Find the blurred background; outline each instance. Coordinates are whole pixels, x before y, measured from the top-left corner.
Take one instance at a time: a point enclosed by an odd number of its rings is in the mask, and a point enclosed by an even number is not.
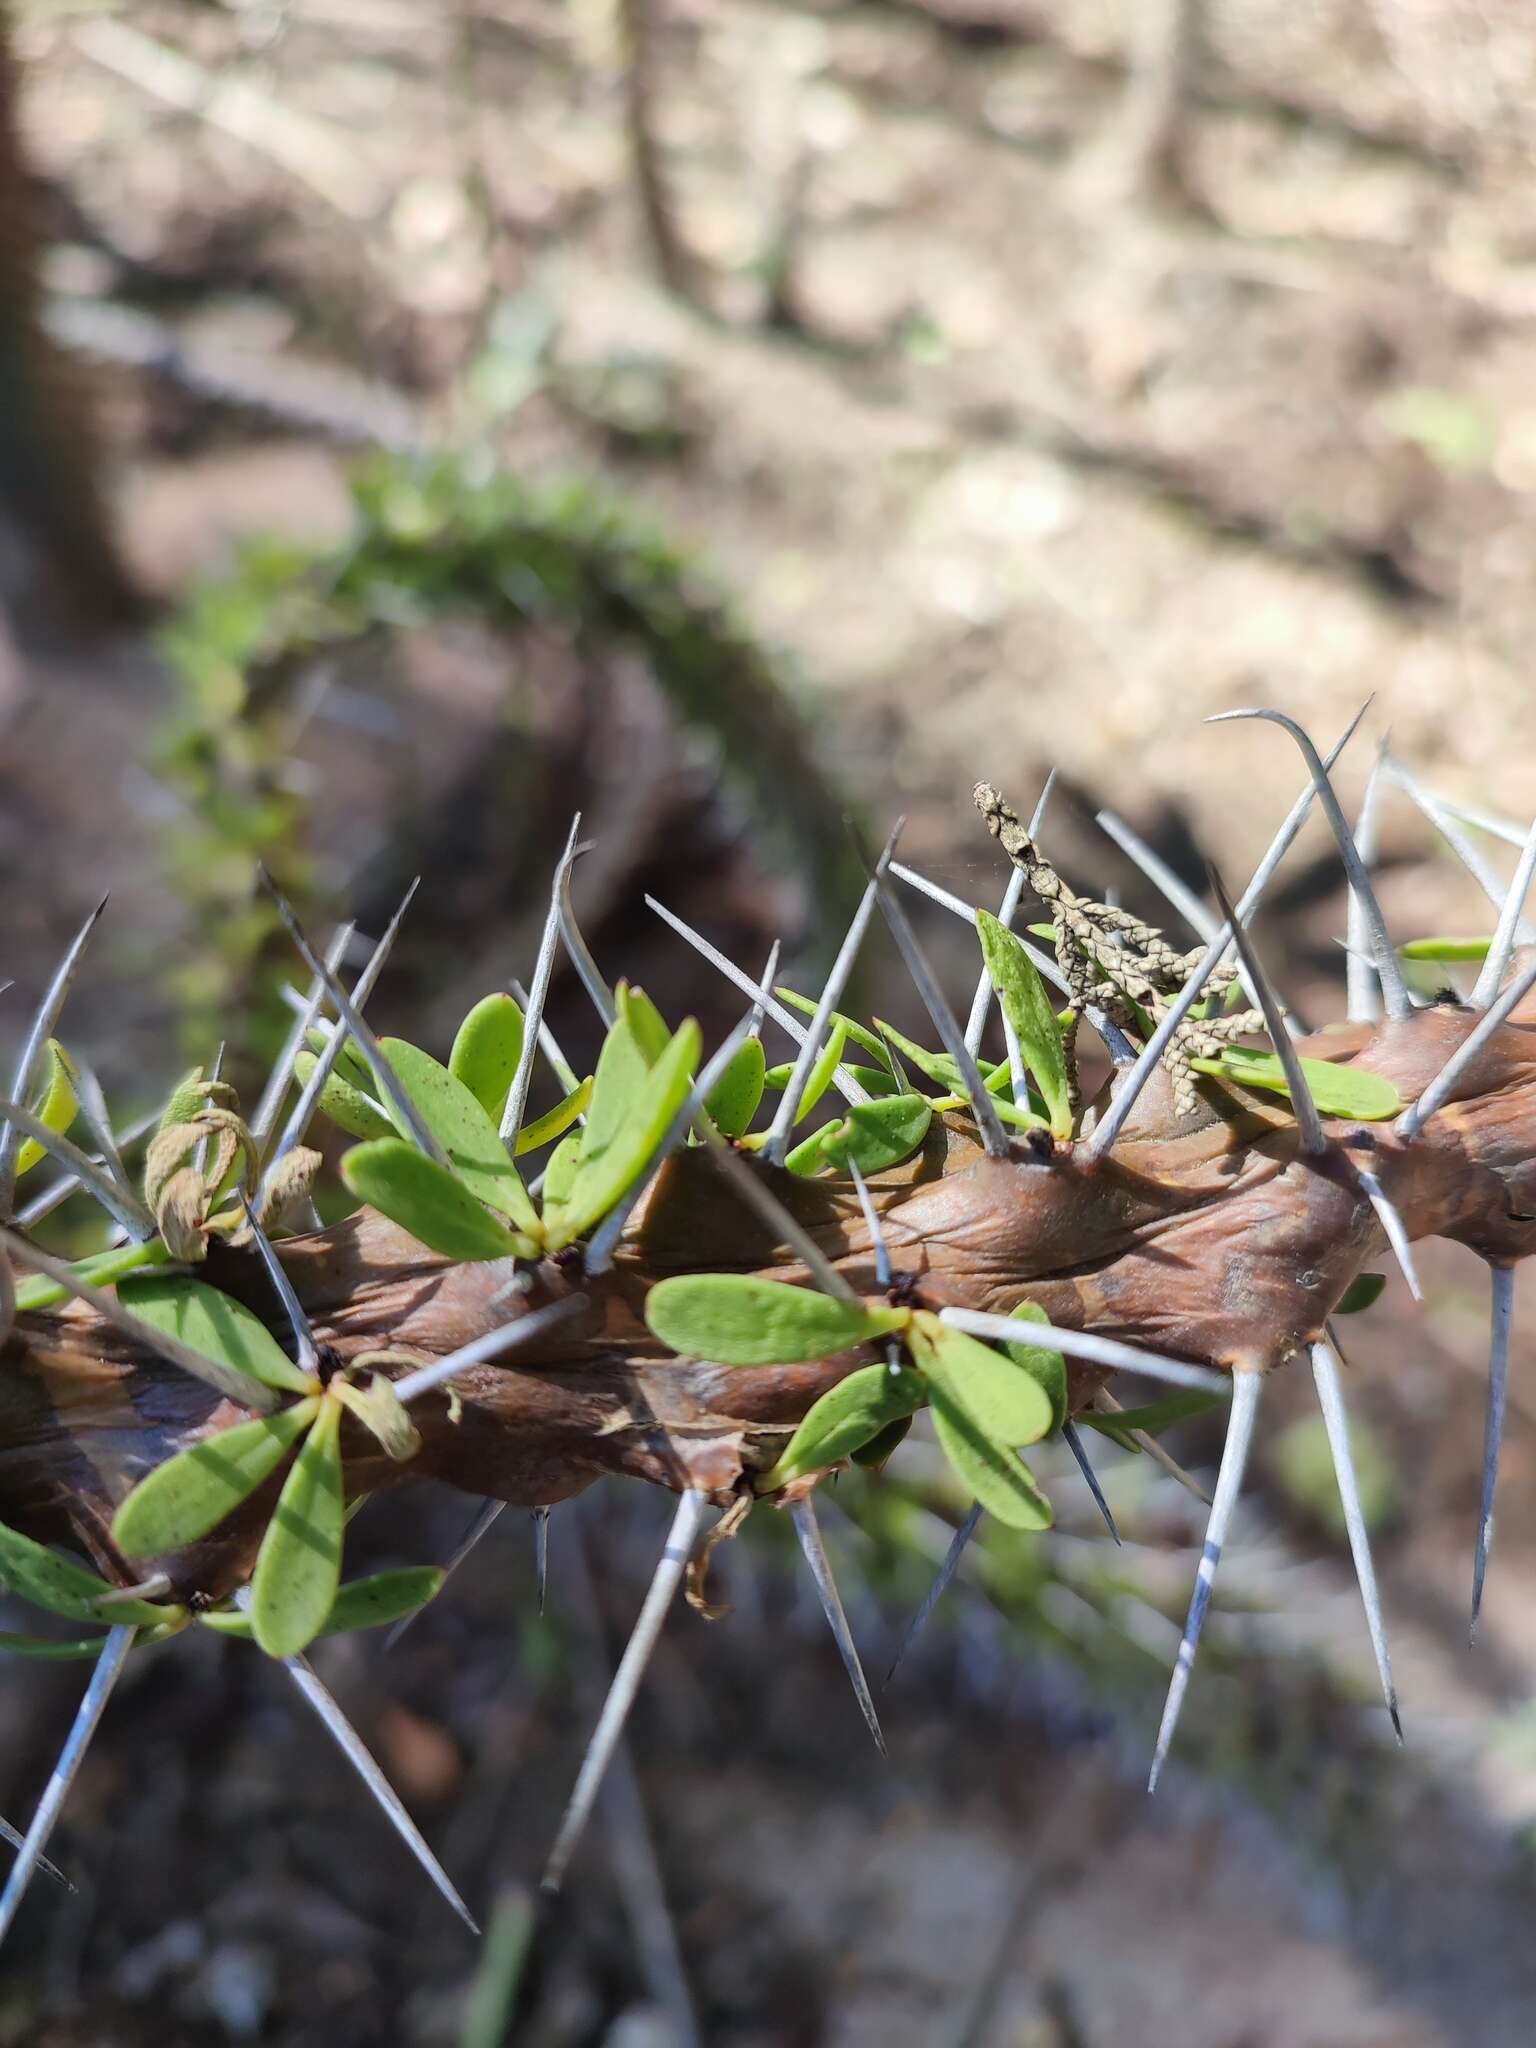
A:
[[[600,959],[719,1033],[739,1002],[645,910],[650,890],[750,964],[780,935],[806,987],[859,885],[847,820],[877,839],[906,812],[905,857],[968,900],[992,900],[1006,876],[969,803],[984,774],[1026,808],[1058,768],[1046,847],[1075,882],[1175,925],[1093,820],[1112,805],[1198,890],[1209,857],[1240,885],[1304,778],[1273,729],[1202,726],[1209,712],[1270,702],[1329,743],[1376,693],[1338,780],[1354,805],[1381,736],[1438,791],[1522,822],[1536,800],[1535,15],[1452,0],[10,0],[0,65],[0,836],[7,1047],[87,908],[113,898],[65,1023],[126,1117],[223,1041],[237,1082],[258,1082],[293,967],[252,884],[264,857],[318,925],[345,914],[376,935],[412,874],[423,887],[371,1014],[440,1051],[470,1001],[530,968],[550,870],[574,808],[597,845],[578,873],[577,907]],[[1486,1280],[1474,1260],[1431,1247],[1422,1315],[1397,1280],[1353,1328],[1351,1392],[1410,1744],[1390,1752],[1308,1383],[1278,1383],[1175,1758],[1154,1803],[1144,1773],[1197,1554],[1196,1505],[1147,1461],[1104,1446],[1100,1472],[1126,1541],[1114,1551],[1071,1467],[1045,1469],[1061,1526],[1039,1542],[984,1538],[881,1704],[891,1761],[870,1747],[786,1528],[763,1512],[714,1565],[728,1619],[671,1618],[618,1775],[556,1910],[529,1942],[529,1898],[615,1655],[660,1545],[668,1503],[610,1486],[553,1517],[550,1611],[538,1613],[528,1518],[510,1512],[393,1653],[372,1636],[323,1643],[316,1659],[493,1935],[477,1952],[256,1653],[207,1639],[129,1669],[55,1842],[79,1892],[36,1891],[0,1966],[0,2045],[219,2044],[794,2048],[1479,2048],[1531,2038],[1536,1797],[1536,1357],[1515,1353],[1497,1551],[1477,1651],[1465,1642],[1486,1362]],[[868,1668],[882,1677],[965,1506],[919,1441],[884,1480],[846,1474],[822,1516]],[[1339,871],[1314,822],[1272,892],[1261,937],[1294,1006],[1318,1022],[1343,1013]],[[1489,929],[1487,901],[1401,794],[1382,813],[1383,902],[1398,936]],[[0,1812],[29,1814],[79,1689],[72,1667],[0,1668]],[[474,1504],[423,1490],[356,1524],[358,1567],[446,1557]],[[957,993],[977,971],[965,927],[925,910],[920,927]],[[861,1000],[912,1026],[914,999],[872,942]],[[596,1043],[572,976],[551,1013],[579,1065]],[[1208,1469],[1220,1428],[1191,1422],[1171,1446]]]

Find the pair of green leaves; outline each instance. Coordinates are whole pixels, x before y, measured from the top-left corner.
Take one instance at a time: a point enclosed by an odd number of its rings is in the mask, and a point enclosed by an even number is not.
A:
[[[251,1585],[250,1623],[256,1640],[270,1656],[296,1656],[325,1626],[337,1599],[345,1522],[343,1478],[339,1439],[342,1404],[334,1394],[310,1395],[277,1414],[234,1426],[181,1452],[151,1472],[127,1497],[113,1521],[113,1538],[126,1557],[152,1557],[178,1550],[208,1534],[248,1497],[298,1448],[259,1550]]]
[[[1022,1341],[1001,1353],[954,1329],[928,1311],[839,1299],[757,1276],[679,1275],[656,1284],[647,1299],[646,1318],[653,1333],[677,1353],[726,1365],[757,1366],[812,1361],[898,1335],[911,1356],[909,1366],[874,1365],[851,1374],[814,1404],[762,1486],[768,1491],[857,1453],[927,1401],[933,1409],[936,1433],[949,1461],[974,1496],[1009,1526],[1036,1529],[1050,1525],[1051,1510],[1015,1451],[1047,1434],[1065,1415],[1065,1374],[1060,1355]],[[1027,1303],[1016,1312],[1024,1320],[1045,1318]]]
[[[1028,1071],[1045,1104],[1051,1134],[1058,1139],[1070,1139],[1074,1126],[1067,1058],[1061,1028],[1041,977],[1017,936],[983,908],[976,913],[977,928],[988,973]]]

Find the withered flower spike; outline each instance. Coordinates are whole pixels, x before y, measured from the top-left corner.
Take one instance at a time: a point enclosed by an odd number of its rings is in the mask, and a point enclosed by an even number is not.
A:
[[[1028,1343],[1092,1362],[1166,1381],[1173,1385],[1219,1394],[1228,1394],[1231,1376],[1088,1332],[1062,1328],[1046,1323],[1031,1322],[1024,1326]],[[1020,1341],[1021,1324],[1011,1317],[947,1306],[939,1311],[940,1320],[973,1335],[995,1343],[1011,1344]]]
[[[505,1510],[506,1503],[494,1499],[481,1504],[442,1568],[444,1584],[486,1536]],[[423,1606],[411,1610],[392,1626],[385,1637],[384,1654],[391,1652],[419,1616],[426,1611]]]
[[[569,859],[562,862],[557,874],[557,896],[562,937],[585,990],[605,1028],[611,1028],[617,1015],[614,997],[598,967],[576,919],[571,893],[571,877],[575,861],[592,848],[593,841],[572,847]]]
[[[1319,1341],[1311,1345],[1311,1362],[1332,1455],[1345,1524],[1385,1702],[1399,1743],[1403,1739],[1400,1715],[1368,1533],[1350,1441],[1337,1353],[1329,1342]]]
[[[1367,874],[1327,770],[1311,739],[1297,722],[1282,712],[1261,706],[1219,714],[1205,722],[1221,722],[1255,718],[1278,724],[1295,739],[1311,770],[1319,799],[1329,820],[1353,893],[1358,897],[1375,958],[1387,1015],[1395,1020],[1409,1015],[1411,1006],[1398,957]]]
[[[259,1154],[275,1122],[293,1075],[299,1054],[305,1049],[310,1030],[315,1026],[324,1002],[325,982],[318,976],[313,976],[306,996],[265,1085],[248,1127]],[[355,932],[355,924],[346,922],[336,932],[324,959],[332,973],[340,970]],[[361,1000],[354,987],[354,1005]]]
[[[106,907],[107,900],[104,896],[74,937],[54,973],[33,1016],[14,1074],[11,1094],[19,1101],[26,1101],[34,1082],[34,1071],[46,1040],[52,1035],[83,952]],[[8,1220],[13,1212],[16,1162],[23,1133],[13,1125],[0,1130],[0,1221]]]
[[[478,1937],[481,1930],[377,1762],[304,1656],[283,1659],[288,1675],[355,1770],[364,1785],[435,1888],[471,1933]]]
[[[100,1317],[238,1405],[260,1413],[269,1413],[278,1405],[279,1395],[257,1380],[200,1353],[174,1336],[136,1317],[121,1305],[115,1292],[105,1291],[78,1276],[71,1268],[0,1225],[0,1250],[7,1251],[93,1309]]]
[[[534,1062],[560,934],[562,885],[574,857],[581,814],[575,813],[563,852],[552,881],[550,898],[525,1011],[524,1039],[500,1124],[500,1135],[510,1154],[515,1152],[531,1082]]]
[[[1193,1594],[1161,1722],[1147,1789],[1155,1793],[1179,1720],[1212,1591],[1215,1575],[1239,1496],[1251,1444],[1262,1381],[1260,1373],[1245,1371],[1233,1373],[1233,1396],[1225,1444]]]
[[[441,1359],[410,1372],[394,1382],[395,1395],[405,1406],[462,1372],[485,1363],[546,1333],[550,1328],[585,1309],[588,1300],[582,1295],[568,1295],[535,1311],[480,1335]]]
[[[1375,1022],[1380,1012],[1379,983],[1360,901],[1352,889],[1347,893],[1346,918],[1346,968],[1347,1020],[1353,1022]],[[1369,875],[1373,870],[1377,859],[1379,798],[1384,769],[1388,763],[1385,739],[1380,744],[1364,791],[1354,835],[1362,864]]]
[[[827,1033],[831,1016],[839,1005],[874,911],[879,883],[890,862],[904,821],[900,819],[887,840],[873,876],[867,885],[825,983],[774,1116],[762,1152],[773,1165],[782,1166],[791,1131],[799,1115],[800,1105],[811,1071]]]
[[[1481,1609],[1486,1571],[1493,1539],[1495,1498],[1506,1403],[1507,1381],[1514,1302],[1514,1268],[1495,1265],[1490,1269],[1492,1284],[1489,1393],[1485,1433],[1478,1532],[1475,1558],[1469,1641],[1475,1634]]]
[[[953,1013],[925,957],[903,909],[888,883],[877,873],[875,883],[882,911],[929,1017],[956,1066],[987,1156],[1006,1159],[1010,1153],[1009,1141],[994,1102],[985,1087]]]
[[[293,911],[264,867],[257,870],[294,942],[312,973],[325,981],[328,998],[366,1060],[378,1088],[389,1101],[420,1150],[441,1165],[449,1166],[447,1156],[383,1053],[375,1034],[306,938]]]
[[[984,965],[979,976],[965,1033],[966,1043],[973,1055],[979,1052],[993,991],[989,972]],[[1003,899],[997,914],[999,922],[1011,929],[1028,879],[1022,869],[1014,867],[1011,871]],[[1030,840],[1036,840],[1042,828],[1058,776],[1058,769],[1051,767],[1027,828]]]
[[[633,1210],[663,1162],[682,1141],[690,1127],[704,1120],[704,1103],[718,1085],[735,1056],[750,1034],[754,1011],[747,1012],[691,1085],[686,1098],[639,1172],[590,1239],[584,1254],[584,1270],[589,1276],[602,1274],[611,1268],[613,1251]]]
[[[909,867],[893,861],[890,868],[891,874],[963,920],[974,929],[976,925],[976,909],[943,887]],[[1096,1006],[1086,1005],[1083,1014],[1103,1041],[1116,1067],[1130,1065],[1135,1057],[1135,1050],[1118,1026]],[[1023,949],[1044,979],[1059,991],[1067,992],[1066,978],[1054,957],[1016,933]],[[1018,908],[1015,896],[1012,908]]]
[[[802,1550],[811,1571],[824,1613],[865,1723],[882,1758],[888,1754],[871,1694],[821,1536],[812,1498],[807,1496],[792,1503],[790,1511]]]
[[[308,1318],[266,1232],[247,1202],[246,1220],[269,1280],[280,1302],[294,1338],[297,1364],[304,1373],[312,1375],[317,1371],[317,1348]]]
[[[875,1255],[877,1283],[883,1289],[889,1289],[892,1281],[892,1267],[882,1221],[871,1196],[864,1176],[855,1159],[850,1155],[848,1162],[850,1174],[854,1182]]]
[[[1109,1533],[1118,1547],[1122,1544],[1114,1517],[1089,1459],[1079,1431],[1075,1423],[1069,1419],[1062,1425],[1062,1434],[1098,1509]]]
[[[952,1538],[938,1572],[922,1602],[906,1629],[886,1675],[885,1684],[893,1681],[900,1666],[922,1633],[937,1605],[954,1578],[963,1555],[981,1521],[984,1511],[979,1503],[974,1503]]]
[[[0,1900],[0,1943],[2,1945],[21,1905],[106,1704],[119,1677],[136,1635],[135,1625],[115,1624],[108,1633],[63,1748],[22,1842]]]
[[[744,993],[757,1001],[760,987],[745,969],[740,968],[692,927],[652,896],[646,895],[644,899],[648,907],[687,943]],[[806,1030],[803,1020],[775,998],[768,997],[764,1005],[766,1012],[798,1045],[804,1042]],[[835,1071],[833,1084],[848,1103],[867,1103],[871,1098],[867,1092],[841,1064]]]
[[[1395,1129],[1401,1139],[1411,1139],[1424,1124],[1446,1101],[1464,1071],[1476,1060],[1484,1045],[1536,983],[1536,963],[1509,984],[1491,1007],[1487,1009],[1467,1038],[1448,1059],[1418,1098],[1398,1119]]]
[[[534,1532],[536,1580],[539,1612],[541,1616],[545,1613],[547,1596],[549,1560],[549,1525],[551,1510],[547,1505],[533,1509],[532,1514]]]
[[[570,1861],[588,1821],[596,1796],[623,1730],[659,1633],[694,1549],[705,1510],[705,1496],[692,1487],[681,1494],[663,1552],[607,1696],[540,1883],[544,1891],[558,1892]]]
[[[1228,924],[1246,974],[1247,983],[1257,997],[1269,1035],[1284,1072],[1303,1149],[1316,1157],[1326,1152],[1327,1143],[1320,1118],[1298,1054],[1287,1027],[1280,1002],[1243,925],[1235,911],[1214,865],[1208,869],[1210,882]]]
[[[1503,902],[1496,931],[1471,997],[1472,1007],[1484,1009],[1494,1000],[1516,945],[1520,942],[1522,916],[1536,862],[1536,823],[1532,823],[1515,875]]]
[[[1357,1181],[1371,1204],[1415,1301],[1422,1301],[1423,1297],[1410,1240],[1401,1216],[1376,1175],[1352,1160],[1351,1164]]]

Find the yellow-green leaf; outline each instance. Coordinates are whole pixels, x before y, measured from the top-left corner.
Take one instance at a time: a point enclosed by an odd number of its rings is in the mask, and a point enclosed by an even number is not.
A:
[[[760,1039],[748,1037],[737,1050],[705,1104],[705,1111],[724,1136],[738,1139],[749,1129],[763,1096],[765,1084],[765,1057]]]
[[[599,1143],[598,1106],[602,1090],[601,1065],[580,1153],[576,1176],[562,1207],[557,1230],[547,1241],[552,1251],[584,1234],[616,1204],[640,1174],[688,1096],[701,1045],[699,1026],[690,1018],[679,1027],[632,1100],[629,1114],[618,1121],[606,1143]]]
[[[148,1602],[122,1603],[102,1613],[98,1602],[114,1590],[107,1581],[7,1525],[0,1523],[0,1585],[33,1605],[68,1618],[91,1623],[157,1621],[162,1617]]]
[[[643,989],[621,980],[614,992],[619,1013],[629,1027],[647,1065],[652,1067],[665,1051],[672,1034],[653,1001]]]
[[[332,1123],[352,1137],[367,1140],[394,1134],[395,1126],[374,1099],[333,1070],[327,1077],[319,1098],[319,1107]],[[307,1086],[318,1063],[316,1055],[300,1051],[294,1063],[301,1086]]]
[[[753,1276],[704,1273],[673,1276],[653,1285],[646,1302],[646,1320],[654,1335],[679,1355],[726,1365],[748,1366],[809,1361],[831,1356],[905,1327],[912,1311],[880,1304],[851,1303],[805,1288]]]
[[[120,1302],[141,1320],[179,1340],[201,1354],[271,1388],[301,1394],[311,1391],[311,1379],[286,1355],[271,1332],[251,1310],[204,1281],[174,1275],[147,1275],[121,1280],[117,1289]]]
[[[518,1135],[516,1150],[518,1155],[535,1150],[560,1138],[587,1109],[593,1089],[593,1077],[587,1077],[550,1110],[530,1124],[525,1124]]]
[[[927,1311],[914,1314],[908,1340],[913,1361],[927,1381],[936,1437],[957,1474],[985,1509],[1010,1527],[1035,1530],[1051,1526],[1053,1510],[1016,1453],[1018,1445],[1038,1441],[1052,1426],[1052,1405],[1049,1395],[1023,1366],[945,1324]]]
[[[760,1493],[779,1491],[792,1480],[855,1455],[895,1423],[906,1419],[923,1403],[927,1393],[922,1378],[906,1366],[882,1362],[851,1373],[821,1397],[807,1413],[778,1462],[755,1483]]]
[[[345,1529],[343,1474],[339,1442],[340,1404],[325,1398],[288,1476],[272,1520],[261,1545],[251,1583],[251,1617],[256,1641],[267,1654],[279,1658],[298,1655],[324,1627],[336,1602]]]
[[[933,1114],[932,1099],[916,1092],[906,1092],[851,1106],[845,1117],[824,1125],[786,1156],[787,1169],[806,1176],[827,1166],[846,1173],[851,1159],[867,1177],[909,1156],[924,1142]]]
[[[320,1405],[319,1396],[311,1396],[286,1410],[226,1429],[180,1452],[150,1472],[124,1500],[113,1519],[113,1538],[125,1556],[133,1558],[159,1556],[196,1542],[213,1530],[271,1475],[314,1420]]]
[[[42,1092],[33,1112],[50,1131],[61,1134],[69,1129],[79,1111],[71,1065],[63,1048],[56,1040],[49,1039],[46,1044],[47,1062]],[[15,1171],[18,1178],[27,1173],[47,1156],[46,1148],[38,1141],[30,1138],[23,1142],[17,1154]]]
[[[341,1160],[341,1177],[359,1199],[381,1211],[431,1250],[456,1261],[473,1262],[512,1256],[535,1257],[539,1248],[533,1240],[513,1232],[473,1196],[458,1177],[403,1139],[387,1138],[355,1147]]]
[[[1403,1106],[1397,1086],[1387,1078],[1353,1065],[1303,1057],[1301,1065],[1319,1114],[1361,1121],[1385,1120],[1395,1116]],[[1190,1064],[1197,1070],[1236,1083],[1289,1096],[1289,1089],[1278,1055],[1238,1047],[1228,1047],[1218,1059],[1193,1059]]]
[[[525,1020],[520,1006],[508,993],[496,992],[484,998],[471,1009],[460,1026],[449,1055],[448,1070],[467,1087],[493,1122],[498,1124],[522,1053],[525,1035]]]
[[[380,1047],[427,1126],[444,1149],[459,1180],[475,1198],[505,1216],[527,1236],[536,1238],[540,1228],[537,1212],[495,1124],[470,1089],[430,1055],[401,1039],[384,1039]]]
[[[380,1573],[343,1585],[319,1634],[325,1636],[389,1624],[415,1611],[432,1599],[440,1589],[445,1575],[441,1568],[409,1567]],[[240,1640],[253,1640],[254,1631],[250,1616],[234,1608],[212,1610],[199,1617],[203,1624],[219,1634]]]
[[[1016,936],[994,916],[978,908],[977,927],[986,966],[1005,1015],[1017,1039],[1023,1060],[1045,1103],[1053,1136],[1066,1139],[1072,1135],[1073,1113],[1065,1052],[1054,1009],[1039,973]]]
[[[72,1264],[70,1271],[82,1279],[97,1286],[111,1285],[139,1269],[170,1262],[170,1250],[158,1236],[139,1244],[128,1244],[90,1255]],[[39,1273],[18,1281],[16,1291],[18,1311],[29,1312],[45,1309],[71,1297],[67,1288]]]

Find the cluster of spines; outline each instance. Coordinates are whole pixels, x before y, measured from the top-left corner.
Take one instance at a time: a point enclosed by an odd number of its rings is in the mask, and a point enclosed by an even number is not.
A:
[[[808,1027],[773,996],[774,957],[756,982],[656,904],[659,913],[736,981],[751,1002],[744,1020],[686,1093],[641,1167],[582,1250],[587,1272],[602,1272],[630,1212],[668,1154],[693,1131],[828,1296],[851,1302],[849,1285],[704,1114],[704,1103],[737,1050],[770,1011],[800,1045],[762,1151],[779,1164],[873,910],[879,907],[948,1052],[987,1154],[1047,1165],[1051,1153],[1016,1154],[976,1062],[993,989],[984,972],[963,1031],[932,974],[891,883],[895,876],[976,922],[977,913],[894,860],[895,833],[879,859]],[[1214,927],[1194,899],[1173,898],[1209,942],[1175,1001],[1139,1050],[1109,1018],[1094,1016],[1118,1073],[1110,1103],[1077,1141],[1085,1161],[1105,1159],[1174,1034],[1232,948],[1242,983],[1261,1010],[1283,1068],[1303,1153],[1322,1152],[1324,1133],[1284,1012],[1247,937],[1244,925],[1316,796],[1333,826],[1350,884],[1349,977],[1351,1018],[1373,1016],[1378,985],[1389,1017],[1407,1016],[1413,1002],[1371,888],[1367,863],[1332,790],[1326,765],[1294,721],[1263,711],[1292,732],[1307,759],[1310,781],[1235,908],[1216,884],[1224,920]],[[313,1369],[315,1339],[258,1218],[271,1177],[300,1144],[334,1062],[349,1039],[360,1048],[379,1088],[426,1157],[447,1162],[360,1012],[400,923],[398,914],[349,996],[335,978],[351,934],[344,931],[322,961],[280,899],[276,900],[315,979],[250,1128],[263,1160],[257,1187],[243,1200],[247,1225],[289,1319],[298,1369]],[[14,1219],[27,1228],[77,1184],[98,1194],[126,1240],[144,1242],[155,1228],[124,1169],[93,1080],[80,1088],[97,1153],[89,1158],[24,1107],[98,909],[69,949],[28,1031],[0,1138],[0,1214],[11,1215],[18,1150],[25,1137],[45,1145],[66,1169],[56,1188]],[[705,1496],[683,1491],[664,1551],[604,1708],[548,1865],[547,1884],[558,1885],[613,1755],[652,1647],[703,1528]],[[1397,1125],[1410,1136],[1446,1101],[1460,1074],[1536,980],[1536,966],[1505,984],[1536,856],[1536,826],[1524,837],[1492,822],[1523,845],[1515,881],[1501,894],[1481,872],[1500,913],[1471,1001],[1481,1020]],[[1252,1441],[1262,1375],[1234,1373],[1231,1414],[1200,1564],[1152,1766],[1154,1786],[1171,1742]],[[538,1043],[553,1051],[542,1013],[561,939],[606,1024],[614,1020],[614,1000],[577,928],[568,883],[578,848],[574,823],[556,875],[527,1003],[523,1044],[499,1128],[510,1154],[517,1148]],[[112,1619],[75,1725],[25,1838],[0,1905],[0,1937],[9,1925],[139,1624]],[[1342,1400],[1337,1349],[1331,1335],[1312,1347],[1312,1362],[1385,1698],[1395,1727],[1397,1707]],[[1490,1545],[1512,1307],[1511,1269],[1496,1265],[1490,1395],[1473,1603],[1475,1624]],[[393,1794],[300,1653],[283,1660],[455,1909],[470,1916]],[[209,1360],[128,1313],[110,1296],[6,1230],[2,1246],[179,1365],[219,1384]],[[790,1502],[798,1535],[867,1722],[880,1742],[876,1713],[806,1493]],[[1031,1345],[1188,1385],[1211,1376],[1127,1344],[1031,1322]],[[545,1313],[512,1321],[393,1384],[400,1404],[539,1334]],[[306,1040],[327,1000],[337,1020],[280,1137],[268,1142]],[[940,1322],[998,1344],[1018,1338],[1017,1321],[948,1308]],[[1417,1293],[1402,1226],[1375,1177],[1355,1170]],[[906,1641],[931,1613],[983,1511],[968,1515]],[[883,1277],[890,1272],[880,1224],[855,1158],[848,1158]],[[1105,824],[1160,887],[1165,875],[1124,825]],[[1442,830],[1451,809],[1385,764]],[[0,1330],[8,1330],[16,1302],[9,1262],[0,1255]],[[1028,1084],[1016,1031],[1006,1031],[1015,1097],[1024,1101]],[[480,1512],[449,1569],[483,1536],[500,1509],[493,1503]],[[1115,1534],[1075,1427],[1063,1432]],[[166,1588],[149,1583],[102,1597],[100,1619],[115,1599],[153,1600]],[[1013,874],[998,919],[1010,927],[1022,899],[1023,875]],[[1364,806],[1368,854],[1382,762]],[[1056,961],[1028,948],[1040,973],[1060,983]],[[542,1588],[548,1515],[536,1515]],[[853,1103],[863,1092],[841,1069],[833,1078]],[[1038,833],[1045,796],[1028,831]],[[247,1383],[237,1397],[257,1407]]]

